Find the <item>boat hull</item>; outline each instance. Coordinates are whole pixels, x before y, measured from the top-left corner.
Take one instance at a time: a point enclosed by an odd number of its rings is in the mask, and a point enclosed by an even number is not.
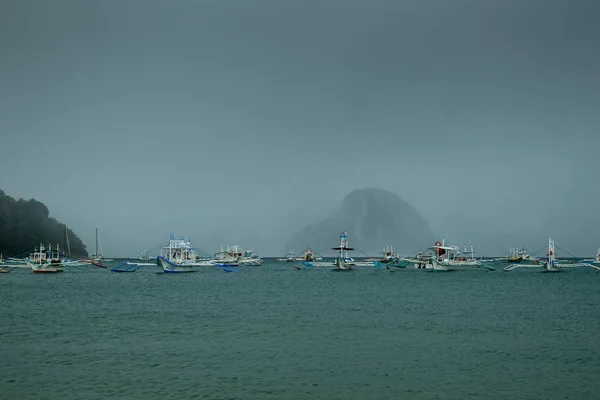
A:
[[[351,270],[353,265],[352,264],[347,262],[343,259],[340,257],[338,257],[335,262],[334,265],[335,266],[337,270],[343,270],[341,271]]]
[[[62,272],[65,270],[61,267],[46,266],[42,266],[34,265],[36,266],[32,266],[32,269],[33,273],[55,273]]]
[[[398,262],[408,267],[408,266],[412,264],[412,266],[413,264],[415,269],[432,269],[433,267],[429,258],[425,259],[409,258],[399,258]]]
[[[431,261],[434,271],[445,271],[468,270],[473,270],[479,268],[480,264],[477,262],[467,261],[463,262],[459,261],[448,261],[444,260],[440,261],[435,258],[432,258]]]
[[[170,261],[164,257],[161,256],[157,257],[157,265],[160,266],[164,273],[183,273],[196,272],[197,270],[196,266],[192,264],[177,264]]]
[[[54,273],[63,272],[64,268],[62,264],[58,263],[41,263],[43,264],[35,263],[27,262],[27,263],[31,268],[34,274],[35,273]]]

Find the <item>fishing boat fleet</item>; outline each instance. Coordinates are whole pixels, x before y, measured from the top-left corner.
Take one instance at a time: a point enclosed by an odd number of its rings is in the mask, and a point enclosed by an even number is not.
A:
[[[297,269],[320,267],[328,267],[340,271],[350,271],[357,267],[381,267],[389,269],[407,268],[411,266],[417,269],[436,271],[481,270],[496,270],[490,263],[505,263],[503,270],[508,272],[521,268],[536,268],[548,272],[556,272],[575,267],[590,267],[600,270],[600,247],[594,259],[587,259],[576,262],[558,260],[555,251],[556,247],[553,240],[549,239],[547,253],[544,257],[533,257],[523,248],[511,248],[505,257],[485,260],[475,257],[473,246],[460,248],[442,241],[435,242],[424,252],[419,252],[413,256],[402,256],[390,246],[384,247],[381,257],[358,259],[349,256],[349,252],[355,250],[349,243],[348,232],[344,231],[339,234],[339,244],[329,249],[336,251],[336,256],[329,258],[317,255],[309,247],[300,256],[291,251],[275,261],[290,263]],[[233,272],[242,266],[261,266],[264,260],[251,249],[245,249],[237,245],[227,246],[211,256],[197,250],[189,237],[177,239],[171,234],[170,239],[153,250],[155,254],[146,252],[135,260],[125,262],[109,270],[116,272],[134,272],[145,266],[158,266],[163,273],[185,273],[198,271],[204,267],[218,267],[227,272]],[[17,268],[29,268],[34,273],[54,273],[63,272],[66,266],[92,265],[107,269],[106,263],[112,260],[103,257],[102,250],[96,229],[96,251],[90,258],[74,260],[69,257],[70,251],[67,238],[67,252],[61,250],[58,245],[40,243],[26,258],[11,258],[5,259],[0,254],[0,273],[7,272]]]
[[[461,251],[459,246],[448,244],[443,240],[427,248],[427,252],[419,252],[414,256],[404,257],[393,251],[393,248],[389,246],[384,248],[382,257],[374,259],[368,258],[361,261],[357,261],[348,256],[348,250],[355,250],[349,246],[348,235],[345,231],[340,234],[340,245],[331,249],[339,251],[338,256],[328,259],[322,258],[318,261],[295,256],[294,252],[289,252],[285,257],[277,260],[286,262],[301,261],[305,267],[327,266],[337,270],[350,270],[354,267],[361,266],[369,266],[384,267],[388,269],[397,268],[406,268],[412,265],[414,268],[435,271],[450,271],[479,269],[492,271],[496,269],[491,263],[505,263],[504,271],[512,271],[519,268],[536,268],[548,272],[555,272],[574,267],[590,267],[600,270],[600,247],[598,250],[595,259],[582,260],[578,262],[566,261],[559,262],[556,257],[554,240],[550,238],[546,257],[533,257],[523,248],[511,248],[507,256],[500,258],[490,259],[476,258],[472,244],[468,249],[465,245]],[[301,269],[300,265],[295,268]]]

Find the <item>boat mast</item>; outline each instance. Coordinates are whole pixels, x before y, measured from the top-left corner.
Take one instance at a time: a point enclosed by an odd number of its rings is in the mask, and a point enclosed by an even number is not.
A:
[[[348,247],[347,236],[347,231],[343,231],[345,232],[340,233],[340,246],[337,248],[331,248],[334,250],[339,250],[340,252],[339,258],[343,259],[345,258],[344,253],[347,257],[347,251],[350,250],[355,250],[352,248]]]
[[[65,240],[64,247],[67,251],[68,256],[71,257],[71,252],[69,239],[68,234],[68,229],[66,225],[67,224],[64,224],[65,232]]]
[[[555,267],[555,249],[554,242],[550,237],[549,239],[548,262],[547,269],[551,269]]]
[[[98,254],[98,230],[96,227],[95,234],[95,253],[97,257]]]

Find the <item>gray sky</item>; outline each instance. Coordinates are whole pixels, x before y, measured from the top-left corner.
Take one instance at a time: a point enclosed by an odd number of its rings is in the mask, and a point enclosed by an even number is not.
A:
[[[35,198],[47,204],[52,216],[68,224],[93,251],[95,227],[99,229],[105,253],[115,256],[133,255],[168,238],[169,233],[189,235],[198,246],[212,252],[219,243],[238,243],[265,255],[280,255],[291,234],[324,214],[354,188],[379,187],[396,193],[416,207],[440,236],[457,243],[472,241],[483,253],[502,254],[508,246],[543,247],[551,234],[559,246],[577,254],[592,254],[600,244],[598,203],[600,159],[600,102],[599,1],[507,0],[289,1],[122,1],[0,1],[0,8],[0,188],[13,197]]]

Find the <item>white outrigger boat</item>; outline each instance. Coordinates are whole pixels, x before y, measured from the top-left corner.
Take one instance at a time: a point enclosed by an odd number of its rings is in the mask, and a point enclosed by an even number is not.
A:
[[[40,244],[39,248],[35,248],[28,258],[24,259],[25,263],[30,267],[34,273],[55,273],[65,271],[58,244],[53,250],[51,243],[46,250],[43,244]]]
[[[420,250],[415,256],[411,257],[400,257],[398,261],[402,263],[414,264],[415,269],[434,269],[431,260],[431,256],[423,254]]]
[[[298,257],[294,251],[290,251],[286,253],[284,257],[276,259],[276,261],[281,262],[291,262],[302,261],[303,259],[302,257]]]
[[[216,253],[214,258],[205,262],[203,265],[234,266],[232,267],[243,266],[261,266],[263,262],[262,258],[261,258],[250,249],[243,249],[237,245],[228,246],[224,250],[222,247],[220,252]]]
[[[348,251],[355,249],[348,247],[347,231],[345,231],[340,234],[340,243],[339,247],[332,248],[332,250],[338,250],[339,254],[335,259],[331,260],[325,259],[321,257],[314,258],[312,251],[309,248],[305,253],[303,264],[308,267],[334,267],[339,270],[349,270],[356,266],[377,266],[377,263],[373,261],[358,261],[348,256]]]
[[[309,246],[304,252],[301,256],[297,255],[294,251],[289,251],[284,257],[276,259],[276,261],[281,262],[300,262],[298,261],[307,262],[320,261],[324,259],[321,257],[315,257],[311,248]]]
[[[433,252],[430,260],[434,271],[472,270],[476,268],[484,267],[489,270],[493,270],[495,269],[478,260],[473,257],[473,250],[471,245],[471,257],[465,256],[461,256],[458,246],[450,245],[446,245],[444,240],[441,242],[437,242],[428,248]]]
[[[263,264],[263,260],[260,256],[255,253],[253,249],[248,249],[244,250],[240,260],[239,260],[238,264],[242,266],[260,266]]]
[[[174,239],[172,233],[168,244],[161,249],[160,253],[157,257],[157,265],[160,266],[164,273],[173,273],[196,272],[200,266],[204,266],[204,262],[198,261],[198,255],[189,238],[186,242],[183,238],[178,240]]]
[[[583,267],[591,267],[600,270],[600,267],[585,262],[573,263],[561,263],[556,260],[555,245],[553,238],[549,238],[547,261],[544,261],[540,263],[531,264],[517,263],[510,264],[505,267],[503,271],[512,271],[518,268],[543,268],[545,272],[560,272],[566,268]]]

